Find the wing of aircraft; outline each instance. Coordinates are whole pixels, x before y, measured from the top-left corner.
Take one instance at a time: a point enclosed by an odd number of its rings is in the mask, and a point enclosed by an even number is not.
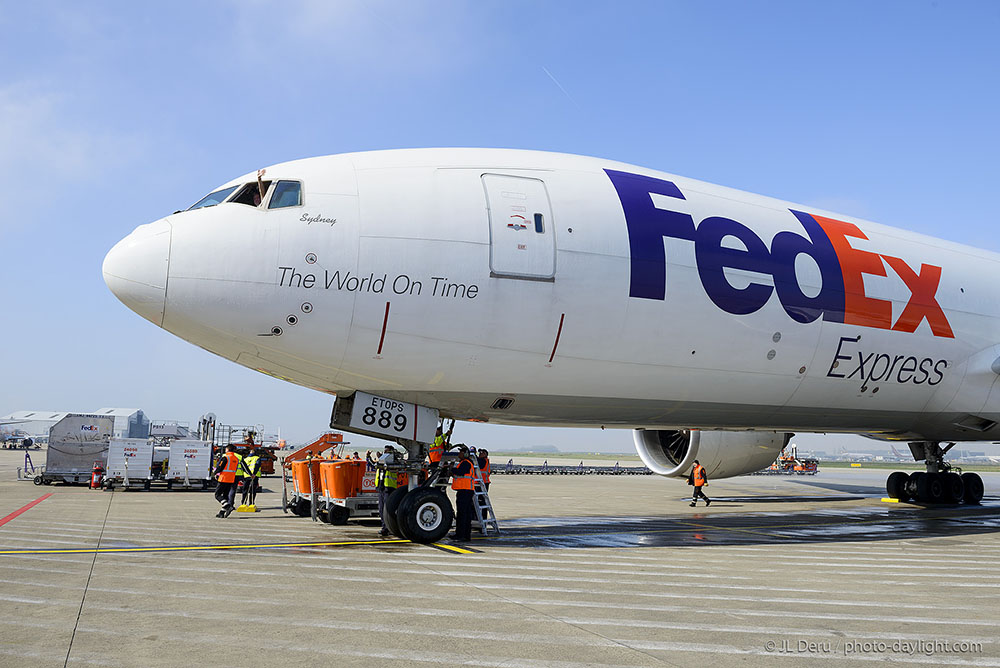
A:
[[[1000,308],[994,287],[1000,271],[1000,255],[829,212],[608,160],[542,152],[487,149],[423,149],[334,155],[284,163],[251,173],[223,184],[190,208],[137,228],[109,252],[102,267],[107,285],[126,306],[175,335],[251,369],[338,396],[332,421],[340,428],[398,438],[408,445],[414,468],[441,417],[526,425],[631,427],[638,452],[649,468],[662,475],[685,478],[697,458],[716,478],[750,472],[768,465],[795,432],[842,432],[919,444],[932,471],[889,478],[889,495],[933,500],[982,497],[982,481],[950,472],[941,442],[1000,439]]]

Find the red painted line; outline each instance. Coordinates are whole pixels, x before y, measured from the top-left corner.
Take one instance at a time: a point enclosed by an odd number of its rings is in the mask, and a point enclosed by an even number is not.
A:
[[[52,495],[52,493],[48,493],[8,515],[0,519],[0,527],[22,514],[29,510]]]
[[[565,313],[563,313],[560,318],[560,322],[554,344],[548,363],[551,363],[554,358],[558,346],[565,317]]]
[[[380,339],[378,347],[377,354],[381,354],[383,347],[387,326],[388,317],[389,317],[390,302],[386,302],[384,318],[381,333]]]

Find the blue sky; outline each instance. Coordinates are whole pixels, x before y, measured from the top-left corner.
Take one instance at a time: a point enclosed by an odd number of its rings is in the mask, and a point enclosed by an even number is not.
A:
[[[19,409],[85,410],[106,406],[139,406],[156,419],[194,420],[209,409],[227,423],[263,423],[301,441],[324,429],[330,410],[329,397],[245,370],[179,340],[128,311],[105,287],[99,267],[107,250],[134,227],[188,205],[233,176],[284,160],[340,152],[404,147],[465,146],[529,148],[607,157],[882,222],[996,251],[1000,250],[991,206],[997,187],[1000,2],[605,2],[560,1],[448,2],[18,2],[0,0],[0,254],[4,266],[0,286],[0,414]],[[468,426],[463,439],[492,446],[546,444],[585,448],[630,448],[629,433]]]

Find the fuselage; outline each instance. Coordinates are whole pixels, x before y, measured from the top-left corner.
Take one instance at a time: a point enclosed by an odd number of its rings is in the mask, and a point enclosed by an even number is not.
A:
[[[108,253],[103,271],[110,287],[131,309],[185,340],[247,367],[331,394],[359,390],[437,408],[442,415],[512,424],[855,432],[900,439],[983,440],[996,438],[999,412],[1000,307],[993,286],[1000,274],[1000,255],[860,220],[622,163],[563,154],[493,149],[425,149],[334,155],[268,166],[263,203],[226,202],[181,212],[137,229]],[[249,174],[225,184],[236,197],[257,178]]]

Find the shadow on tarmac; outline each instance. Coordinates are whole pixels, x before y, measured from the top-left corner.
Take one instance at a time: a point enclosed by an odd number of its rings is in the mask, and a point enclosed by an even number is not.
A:
[[[711,497],[713,506],[717,504],[721,507],[738,507],[732,502],[737,502],[769,504],[800,503],[811,503],[816,502],[820,503],[854,501],[866,498],[870,498],[872,494],[859,495],[855,496],[846,496],[842,495],[832,496],[774,496],[770,497],[758,496],[741,496]]]
[[[814,480],[794,480],[795,483],[812,487],[868,497],[885,495],[886,489],[884,485],[857,485],[832,483]]]

